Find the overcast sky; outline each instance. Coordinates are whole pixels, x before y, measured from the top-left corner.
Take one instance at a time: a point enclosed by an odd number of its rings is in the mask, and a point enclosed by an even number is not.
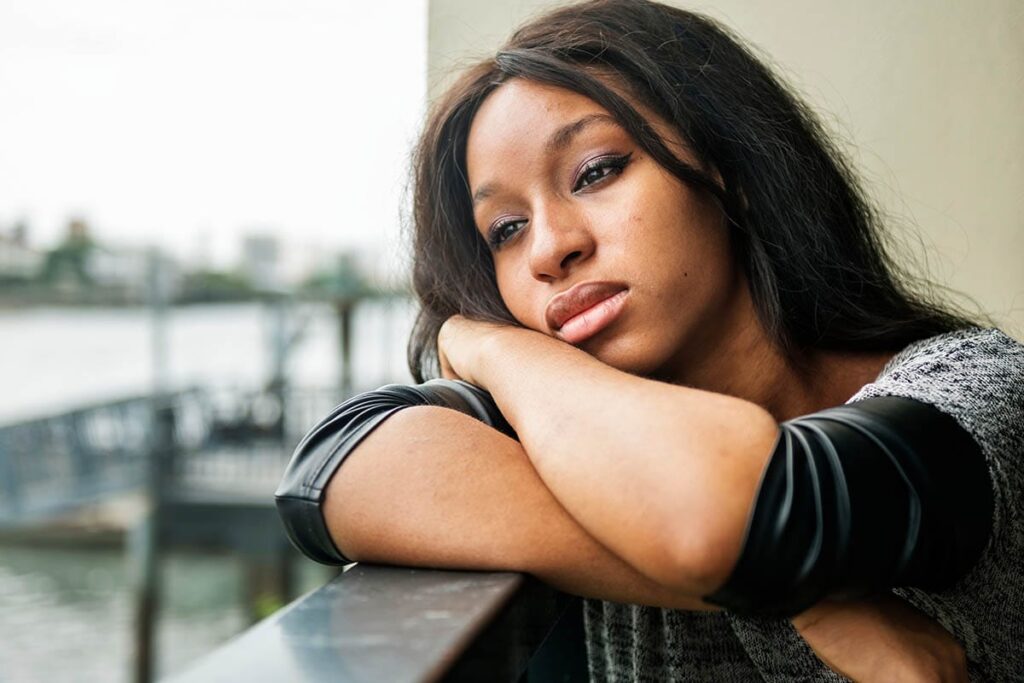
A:
[[[71,216],[83,216],[103,239],[137,245],[159,243],[189,257],[207,257],[219,262],[232,258],[239,235],[250,231],[276,232],[293,243],[327,248],[353,246],[389,248],[396,240],[399,203],[409,150],[422,116],[425,88],[426,0],[167,0],[0,0],[0,230],[21,219],[28,221],[35,244],[53,242]]]

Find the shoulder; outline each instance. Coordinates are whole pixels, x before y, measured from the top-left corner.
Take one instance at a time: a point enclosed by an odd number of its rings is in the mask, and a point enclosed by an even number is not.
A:
[[[994,538],[1024,538],[1017,529],[1024,520],[1017,513],[1018,503],[1024,496],[1024,345],[997,329],[972,327],[959,330],[915,342],[893,357],[874,381],[861,388],[847,403],[882,396],[895,396],[913,399],[930,404],[953,418],[977,443],[988,464],[995,502],[993,524]]]
[[[955,589],[938,594],[912,589],[901,589],[896,592],[930,616],[937,619],[966,646],[969,658],[995,679],[1010,679],[1024,662],[1017,640],[1007,625],[1018,619],[1024,606],[1024,586],[1021,561],[1024,545],[1024,518],[1019,514],[1020,502],[1024,497],[1024,345],[996,328],[972,328],[963,329],[915,342],[893,357],[874,381],[860,389],[848,403],[879,396],[898,396],[926,402],[954,418],[977,443],[987,462],[994,498],[991,541],[976,566]]]
[[[1024,345],[996,328],[969,327],[938,335],[912,343],[895,355],[885,366],[878,379],[887,382],[895,382],[911,377],[916,381],[932,379],[942,382],[958,379],[966,383],[975,371],[981,371],[986,377],[993,374],[1010,376],[1024,372]]]
[[[971,327],[928,338],[909,345],[890,360],[875,381],[864,386],[850,399],[849,403],[877,396],[899,396],[929,403],[951,416],[976,438],[984,451],[997,444],[986,443],[988,439],[1009,440],[1016,443],[1019,450],[1024,444],[1024,345],[995,328]]]

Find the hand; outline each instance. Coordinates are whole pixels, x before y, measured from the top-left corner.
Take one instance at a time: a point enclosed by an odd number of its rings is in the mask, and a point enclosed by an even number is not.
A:
[[[858,682],[883,681],[968,682],[965,653],[961,645],[941,626],[906,602],[892,595],[871,600],[845,601],[826,600],[793,618],[792,623],[821,660],[834,670]]]
[[[437,346],[439,363],[442,375],[445,379],[459,379],[485,388],[481,374],[481,351],[485,341],[505,332],[519,329],[509,325],[476,321],[458,315],[447,318],[439,330]]]

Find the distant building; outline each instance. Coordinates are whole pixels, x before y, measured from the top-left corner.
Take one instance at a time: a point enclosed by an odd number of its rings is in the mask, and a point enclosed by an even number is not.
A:
[[[128,246],[114,246],[97,242],[85,220],[74,219],[69,222],[64,241],[48,253],[44,276],[65,301],[95,301],[113,303],[141,303],[149,300],[154,279],[154,263],[159,265],[156,282],[163,298],[172,299],[181,292],[183,279],[179,266],[167,256],[147,248]]]

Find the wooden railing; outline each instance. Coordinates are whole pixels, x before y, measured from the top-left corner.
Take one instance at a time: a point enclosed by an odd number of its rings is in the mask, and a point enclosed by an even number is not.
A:
[[[176,683],[209,683],[225,681],[354,682],[451,681],[524,681],[571,682],[587,680],[581,600],[558,591],[524,574],[426,570],[356,564],[321,588],[303,596],[218,649],[172,680]]]

